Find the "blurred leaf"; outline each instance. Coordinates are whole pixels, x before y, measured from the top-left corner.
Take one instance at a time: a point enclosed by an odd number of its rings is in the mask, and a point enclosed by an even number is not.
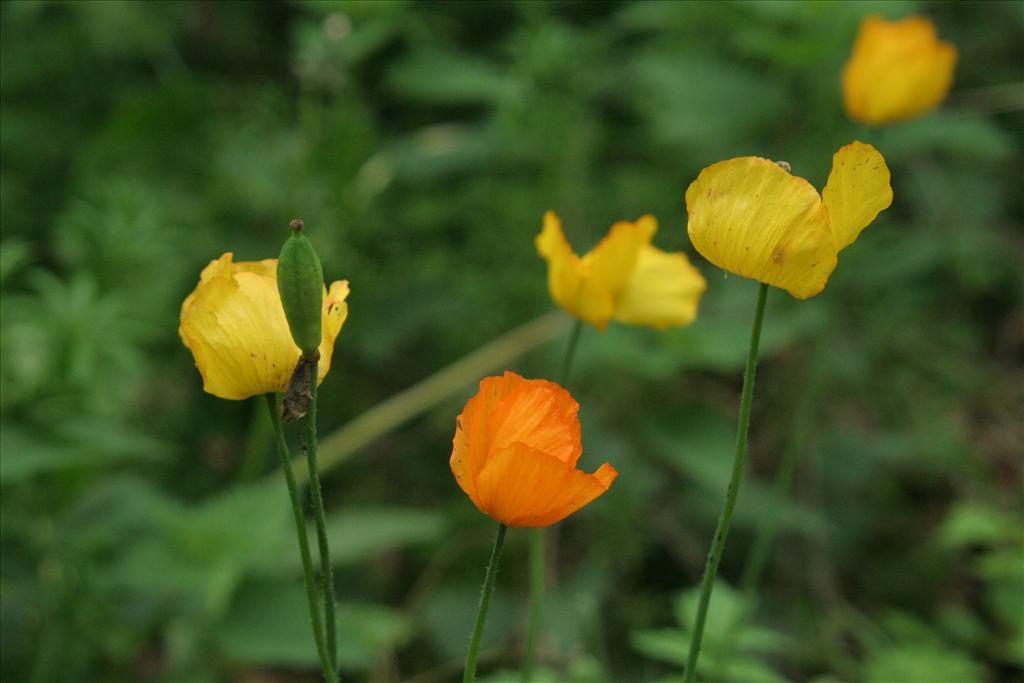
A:
[[[717,509],[730,480],[735,437],[735,427],[731,420],[720,414],[704,410],[697,410],[676,418],[671,426],[663,426],[653,433],[651,453],[696,484]],[[734,523],[740,526],[756,525],[767,509],[779,517],[780,528],[790,528],[812,536],[824,536],[828,526],[819,514],[796,504],[788,497],[778,498],[764,483],[749,477],[743,482],[743,489],[734,512]]]
[[[788,680],[759,659],[758,654],[783,654],[793,649],[794,643],[787,637],[777,632],[755,626],[744,618],[749,612],[744,597],[725,583],[719,582],[715,586],[702,640],[702,657],[698,662],[699,675],[715,680],[755,683],[776,683]],[[641,630],[633,633],[631,639],[633,647],[647,656],[681,667],[686,664],[692,632],[691,623],[696,613],[701,591],[698,587],[678,595],[675,605],[676,618],[682,629]]]
[[[900,162],[915,154],[945,154],[955,159],[970,160],[974,163],[1006,161],[1012,154],[1012,145],[1008,135],[987,119],[979,117],[956,117],[941,113],[920,118],[903,125],[887,130],[885,134],[885,151],[887,159]]]
[[[424,629],[444,659],[460,660],[465,657],[467,638],[471,635],[479,605],[479,586],[459,588],[442,588],[431,593],[419,617]],[[481,641],[482,651],[494,648],[507,639],[518,622],[518,601],[513,601],[506,590],[502,592],[500,582],[493,595],[486,628]],[[483,564],[479,569],[482,582],[485,568]]]
[[[29,261],[31,257],[31,246],[27,240],[16,238],[8,238],[0,242],[0,285],[8,282],[9,278],[21,270]]]
[[[78,417],[56,424],[51,436],[42,439],[39,433],[30,433],[13,424],[5,424],[0,431],[0,484],[6,486],[22,483],[34,476],[80,468],[102,468],[131,461],[142,462],[160,462],[171,451],[166,444],[121,425],[106,420]]]
[[[400,95],[411,100],[435,104],[461,104],[496,103],[505,97],[514,97],[520,85],[510,78],[508,71],[480,58],[445,52],[427,52],[423,51],[397,64],[390,73],[388,81],[390,88]]]
[[[938,533],[943,545],[954,548],[973,545],[990,545],[1019,538],[1020,532],[1019,520],[986,502],[963,501],[954,506],[943,523]]]
[[[243,663],[270,666],[300,666],[316,668],[318,659],[314,638],[312,634],[306,593],[300,579],[283,583],[248,583],[236,597],[227,618],[218,626],[216,640],[225,656]],[[411,636],[411,624],[406,617],[391,609],[368,603],[343,603],[338,606],[338,654],[340,668],[362,671],[371,669],[383,653],[399,646]]]

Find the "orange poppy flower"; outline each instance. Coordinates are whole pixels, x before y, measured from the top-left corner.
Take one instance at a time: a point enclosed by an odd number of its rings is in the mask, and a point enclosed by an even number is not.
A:
[[[606,462],[591,475],[577,469],[576,464],[582,452],[580,423],[578,417],[579,405],[563,387],[545,380],[527,380],[511,371],[501,376],[482,379],[478,393],[468,401],[457,421],[450,466],[458,484],[482,512],[499,522],[511,527],[545,527],[562,520],[606,492],[619,473]]]

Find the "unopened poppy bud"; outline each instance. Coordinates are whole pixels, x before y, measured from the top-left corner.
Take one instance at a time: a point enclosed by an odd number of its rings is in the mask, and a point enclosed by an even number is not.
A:
[[[311,358],[317,355],[322,336],[323,280],[321,263],[311,243],[302,233],[303,223],[297,219],[291,222],[292,234],[283,245],[278,261],[277,283],[286,318],[294,341],[305,357]]]

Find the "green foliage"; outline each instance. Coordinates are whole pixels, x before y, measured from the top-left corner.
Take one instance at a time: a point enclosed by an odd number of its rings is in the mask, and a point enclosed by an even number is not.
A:
[[[291,218],[308,221],[327,280],[351,280],[350,313],[320,398],[323,435],[513,327],[552,309],[533,239],[546,209],[558,211],[577,250],[589,249],[615,220],[651,213],[659,219],[658,247],[688,252],[710,283],[695,325],[665,332],[619,326],[583,333],[570,387],[582,406],[585,469],[609,460],[622,473],[610,494],[557,528],[538,681],[675,680],[685,657],[696,586],[723,492],[755,288],[700,261],[685,238],[684,189],[704,165],[742,153],[786,160],[820,189],[835,149],[856,137],[880,147],[893,171],[894,205],[846,251],[824,294],[804,303],[770,293],[754,407],[750,464],[712,605],[702,669],[708,681],[1001,681],[1024,672],[1024,541],[1021,536],[1021,227],[1020,39],[1024,25],[1019,3],[551,2],[72,3],[41,0],[0,5],[0,572],[0,679],[15,681],[310,681],[317,669],[285,489],[276,472],[262,405],[210,398],[175,332],[179,307],[205,264],[229,250],[241,261],[273,257]],[[324,473],[345,680],[454,680],[463,659],[493,530],[453,483],[446,465],[455,417],[470,387]],[[961,51],[953,93],[937,112],[881,131],[856,128],[842,114],[838,75],[861,17],[872,12],[892,17],[924,12]],[[526,604],[525,535],[512,531],[488,626],[480,674],[495,682],[517,679]],[[754,601],[735,592],[751,542],[766,514],[779,517],[779,537]],[[773,493],[770,480],[795,435],[794,415],[811,382],[819,387],[790,496]],[[513,368],[530,377],[552,376],[564,349],[561,341],[525,355]]]
[[[702,646],[702,657],[698,663],[698,675],[706,680],[721,681],[740,681],[748,683],[784,683],[787,679],[776,672],[764,661],[766,656],[782,654],[792,651],[794,647],[790,637],[773,630],[749,624],[745,619],[750,610],[749,599],[726,584],[718,582],[713,595],[713,610],[709,611]],[[633,633],[632,642],[635,649],[649,657],[682,667],[686,664],[693,621],[699,599],[699,588],[679,595],[675,602],[675,616],[680,629],[641,630]]]

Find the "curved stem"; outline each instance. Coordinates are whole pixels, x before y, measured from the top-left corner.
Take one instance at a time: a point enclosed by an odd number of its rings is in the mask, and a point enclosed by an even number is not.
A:
[[[478,614],[466,662],[463,679],[463,683],[471,683],[475,680],[476,664],[479,652],[480,643],[494,587],[496,575],[502,552],[508,527],[503,524],[499,523],[498,531],[489,561],[483,586]]]
[[[684,683],[691,683],[695,680],[697,660],[699,656],[705,623],[713,587],[724,548],[743,475],[747,451],[747,439],[760,338],[768,289],[768,285],[760,284],[745,369],[733,466],[724,504],[707,559],[687,662],[684,674]]]
[[[303,570],[311,624],[323,672],[325,683],[333,683],[336,679],[325,646],[316,586],[315,573],[312,562],[305,519],[302,509],[301,494],[295,478],[287,445],[284,438],[280,415],[280,408],[273,395],[268,393],[265,397],[273,428],[278,452],[288,489],[294,518]]]
[[[311,497],[316,527],[321,568],[321,578],[324,594],[325,624],[325,646],[332,670],[337,671],[336,610],[333,573],[326,530],[325,512],[319,476],[319,469],[317,459],[317,399],[318,361],[310,363],[310,389],[312,398],[306,415],[303,419],[303,434],[308,466]]]
[[[526,683],[532,679],[536,656],[536,650],[542,621],[544,596],[545,528],[531,529],[529,551],[530,581],[530,606],[521,680]],[[576,318],[560,368],[558,383],[564,387],[568,380],[583,325],[581,320]]]

